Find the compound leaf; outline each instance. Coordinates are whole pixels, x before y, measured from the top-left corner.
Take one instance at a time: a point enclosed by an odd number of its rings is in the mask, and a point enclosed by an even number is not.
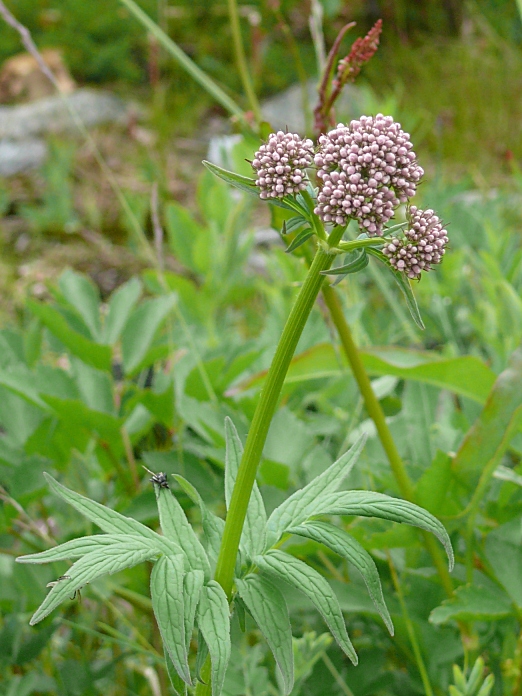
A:
[[[283,580],[305,594],[311,600],[322,616],[338,644],[355,666],[358,662],[357,655],[349,638],[338,600],[326,579],[321,576],[317,571],[298,559],[280,550],[270,550],[265,555],[256,557],[254,561],[261,571],[274,578]]]
[[[288,529],[289,533],[302,536],[323,544],[339,555],[345,558],[357,568],[361,574],[367,587],[369,594],[391,635],[395,634],[393,624],[383,596],[382,588],[377,568],[371,556],[360,543],[345,531],[331,524],[320,521],[308,521],[302,525]]]

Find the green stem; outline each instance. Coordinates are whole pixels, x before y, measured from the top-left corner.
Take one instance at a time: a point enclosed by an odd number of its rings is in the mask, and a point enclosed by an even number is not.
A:
[[[228,0],[228,10],[234,45],[236,62],[250,107],[258,125],[262,120],[262,116],[260,107],[257,99],[248,68],[245,55],[241,34],[237,4],[236,0]]]
[[[318,246],[317,252],[286,323],[258,402],[246,442],[244,451],[231,499],[215,574],[215,579],[220,583],[227,595],[231,595],[235,563],[248,503],[270,424],[277,405],[285,377],[296,347],[310,313],[324,280],[321,271],[328,270],[332,263],[334,256],[330,251],[341,239],[344,229],[335,227],[328,240],[328,244]]]
[[[347,357],[365,404],[366,410],[374,422],[380,440],[389,462],[393,474],[402,496],[411,502],[415,502],[415,495],[414,488],[391,434],[383,411],[371,385],[371,382],[363,364],[357,347],[354,341],[348,324],[345,318],[341,303],[337,294],[331,286],[324,286],[322,292],[325,302],[340,338],[343,349]],[[426,532],[422,532],[425,545],[433,561],[445,590],[449,597],[453,595],[453,583],[448,571],[445,560],[431,535]]]
[[[317,252],[285,325],[254,414],[232,495],[226,521],[215,574],[215,579],[221,584],[229,599],[231,595],[236,558],[247,509],[257,470],[272,418],[276,408],[285,377],[296,347],[305,325],[325,278],[320,272],[330,267],[335,256],[332,250],[342,238],[344,228],[337,227],[333,230],[326,245],[323,241],[318,247]],[[212,692],[211,683],[211,663],[208,657],[202,669],[202,678],[206,683],[198,682],[195,693],[196,696],[210,696]]]

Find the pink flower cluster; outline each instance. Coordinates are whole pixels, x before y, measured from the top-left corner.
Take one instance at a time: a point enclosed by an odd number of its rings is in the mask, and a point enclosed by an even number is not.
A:
[[[323,184],[318,196],[315,212],[324,222],[345,225],[351,217],[357,219],[362,230],[370,236],[382,235],[383,225],[393,216],[395,208],[402,202],[408,201],[415,193],[417,185],[424,172],[417,162],[409,137],[391,117],[379,114],[375,117],[362,116],[359,120],[353,120],[348,126],[340,124],[333,130],[319,138],[319,150],[315,157],[315,163],[319,170],[318,175]]]
[[[438,216],[430,208],[424,211],[411,206],[408,211],[408,219],[409,227],[404,233],[404,239],[395,238],[383,247],[383,252],[389,259],[391,265],[397,270],[405,273],[409,278],[414,279],[420,278],[421,272],[430,270],[432,266],[441,262],[448,240],[447,232],[444,228]]]
[[[264,199],[271,198],[282,198],[288,195],[293,195],[306,188],[307,183],[305,170],[312,165],[314,150],[313,142],[309,139],[303,139],[296,134],[279,131],[270,135],[266,143],[262,145],[256,154],[252,164],[257,173],[256,185],[260,188],[260,197]]]

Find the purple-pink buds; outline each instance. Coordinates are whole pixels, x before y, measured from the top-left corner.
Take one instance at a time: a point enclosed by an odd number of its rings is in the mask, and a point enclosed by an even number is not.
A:
[[[276,198],[283,198],[288,195],[293,195],[306,188],[307,182],[306,169],[312,165],[314,152],[313,143],[310,139],[303,139],[296,134],[279,131],[270,135],[266,143],[262,145],[255,155],[252,165],[257,174],[256,184],[260,190],[261,199]]]
[[[410,279],[419,279],[422,271],[428,271],[435,265],[441,262],[448,240],[447,232],[444,228],[438,216],[430,208],[424,211],[411,206],[408,211],[408,228],[404,233],[404,238],[394,238],[383,247],[382,251],[389,258],[390,263],[395,269],[405,273]]]

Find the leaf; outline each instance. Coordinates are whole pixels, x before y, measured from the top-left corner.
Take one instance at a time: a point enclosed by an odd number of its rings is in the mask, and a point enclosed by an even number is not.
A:
[[[512,608],[509,597],[491,583],[489,587],[478,587],[474,585],[464,585],[457,588],[452,598],[444,601],[441,605],[433,609],[429,617],[430,623],[437,625],[443,624],[450,620],[457,621],[496,621],[511,614]]]
[[[206,550],[208,555],[211,559],[213,564],[216,562],[220,547],[225,523],[224,520],[210,512],[196,489],[186,479],[179,475],[172,475],[179,484],[182,489],[200,509],[202,523],[206,544]]]
[[[102,547],[107,547],[113,545],[117,546],[126,543],[131,547],[137,550],[146,548],[151,550],[151,541],[141,536],[122,534],[101,534],[97,535],[87,536],[71,540],[55,547],[39,553],[25,555],[17,558],[17,562],[24,563],[46,563],[64,560],[72,558],[80,557],[92,552],[97,551]],[[161,553],[158,549],[157,554]]]
[[[202,570],[206,578],[210,578],[210,568],[208,559],[205,551],[188,520],[181,506],[169,488],[154,484],[154,488],[158,507],[160,523],[163,534],[166,538],[170,539],[183,549],[187,557],[188,562],[192,570]]]
[[[224,169],[208,161],[203,160],[203,165],[212,173],[216,176],[222,179],[232,186],[238,189],[254,195],[259,196],[259,190],[255,183],[254,179],[237,174]]]
[[[197,619],[198,625],[210,653],[212,668],[212,696],[220,696],[223,687],[226,671],[230,658],[231,650],[230,627],[230,616],[228,600],[221,586],[216,581],[212,580],[206,585],[202,587]]]
[[[164,654],[167,671],[173,691],[174,691],[174,696],[187,696],[187,686],[183,680],[179,676],[176,671],[170,655],[164,644]]]
[[[87,338],[71,328],[64,317],[55,309],[49,305],[31,300],[27,300],[26,305],[34,315],[38,317],[54,336],[58,338],[71,353],[79,358],[89,365],[98,369],[107,371],[111,371],[112,353],[110,347],[99,344]]]
[[[316,233],[312,229],[308,227],[299,232],[289,245],[285,250],[285,253],[290,253],[302,245]]]
[[[157,331],[177,301],[176,294],[170,294],[143,302],[139,307],[132,312],[122,332],[122,357],[125,374],[130,374],[138,367],[150,348]]]
[[[80,589],[87,583],[102,575],[115,573],[126,568],[131,567],[155,556],[158,552],[153,546],[137,549],[131,543],[123,542],[119,544],[113,544],[107,547],[102,547],[84,556],[77,561],[68,569],[66,578],[57,582],[32,617],[29,625],[34,625],[43,619],[55,608],[64,601],[70,598],[72,593]]]
[[[520,517],[498,527],[487,535],[485,546],[485,555],[491,566],[497,579],[502,585],[512,600],[522,609],[522,521]]]
[[[247,553],[251,558],[264,550],[266,539],[266,524],[267,518],[264,503],[258,486],[255,481],[248,506],[241,538],[241,543]],[[243,447],[236,429],[231,419],[227,417],[225,421],[226,454],[225,465],[225,495],[228,510],[233,491],[243,451]]]
[[[345,275],[355,273],[365,268],[369,264],[369,259],[364,249],[363,249],[359,255],[352,261],[344,265],[332,268],[326,271],[321,271],[321,275]]]
[[[450,485],[451,479],[451,470],[452,460],[450,456],[440,450],[438,450],[433,460],[416,483],[415,488],[415,499],[419,505],[423,507],[433,514],[440,512],[443,507]]]
[[[347,453],[343,455],[320,475],[311,481],[308,485],[294,493],[273,511],[267,523],[268,539],[269,546],[273,545],[288,528],[298,526],[314,513],[310,511],[317,506],[324,497],[337,490],[358,459],[366,440],[366,436],[362,435]]]
[[[307,220],[301,215],[298,215],[283,221],[283,227],[282,234],[289,234],[294,232],[300,229],[303,225],[308,224]]]
[[[199,570],[191,570],[186,573],[183,579],[183,590],[184,612],[186,646],[188,652],[190,644],[195,621],[196,612],[205,578],[203,571]]]
[[[337,598],[325,578],[312,568],[298,559],[280,550],[270,550],[265,555],[256,557],[254,561],[260,570],[273,578],[282,579],[306,595],[313,603],[325,621],[338,644],[354,665],[358,664],[358,658],[348,635],[342,613]]]
[[[488,397],[483,410],[464,438],[453,460],[452,467],[453,473],[460,483],[465,483],[472,488],[476,486],[483,471],[492,464],[491,472],[492,476],[499,459],[508,447],[515,430],[519,426],[522,402],[522,350],[516,350],[511,356],[508,366],[498,377]]]
[[[333,493],[328,496],[321,496],[315,503],[311,505],[308,512],[309,516],[323,514],[374,517],[407,524],[418,527],[434,534],[444,546],[449,562],[449,567],[451,571],[454,564],[453,551],[449,537],[445,528],[439,520],[422,508],[408,501],[391,497],[383,494],[370,491],[349,491],[345,492]]]
[[[140,297],[142,292],[142,284],[138,278],[132,278],[126,283],[119,287],[111,296],[108,303],[108,310],[103,329],[103,342],[110,345],[114,345],[118,340],[129,317]]]
[[[362,575],[370,596],[390,633],[394,634],[393,624],[384,599],[378,571],[374,561],[364,547],[345,531],[328,523],[319,521],[308,521],[302,525],[288,529],[289,533],[302,536],[323,544],[339,555],[345,558],[357,568]]]
[[[236,578],[235,582],[240,596],[267,641],[282,675],[285,695],[290,694],[293,688],[294,679],[293,662],[292,636],[288,610],[283,595],[274,585],[265,578],[258,575],[251,574],[242,579]]]
[[[103,505],[72,491],[56,481],[52,476],[44,472],[45,477],[51,489],[55,493],[72,506],[79,512],[97,525],[105,532],[109,534],[127,534],[140,536],[148,539],[153,544],[152,548],[159,552],[168,554],[182,553],[181,548],[174,543],[134,519],[127,517]]]
[[[188,661],[187,647],[185,637],[185,622],[183,592],[184,562],[183,556],[179,555],[161,556],[155,564],[151,574],[151,596],[154,613],[165,646],[180,677],[186,684],[191,685],[192,683]]]
[[[425,327],[421,318],[417,303],[414,297],[410,281],[403,272],[398,271],[391,266],[386,256],[380,251],[369,246],[366,251],[380,260],[387,267],[401,290],[406,300],[407,306],[414,321],[420,329],[424,330]]]
[[[99,305],[100,301],[99,292],[92,282],[85,276],[75,272],[70,269],[66,269],[61,275],[59,281],[59,285],[65,300],[79,313],[89,330],[91,337],[94,341],[99,341],[101,332],[100,313]]]

